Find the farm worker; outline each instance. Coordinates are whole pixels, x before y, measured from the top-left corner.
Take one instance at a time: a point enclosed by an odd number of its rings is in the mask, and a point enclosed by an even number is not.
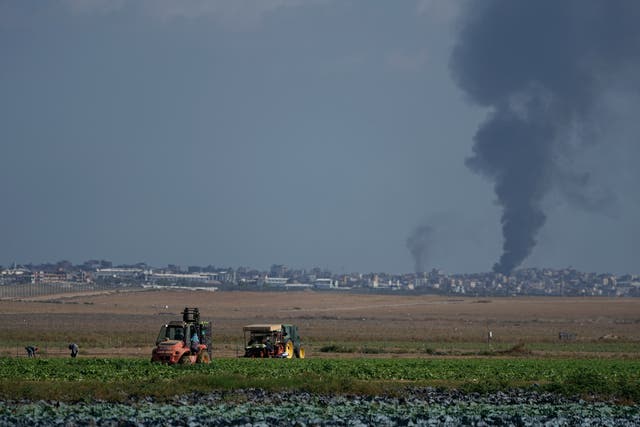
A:
[[[267,337],[266,340],[265,344],[267,352],[269,353],[273,352],[274,348],[272,343],[271,342],[270,337]]]
[[[29,358],[34,357],[35,357],[37,352],[38,352],[38,347],[34,346],[26,346],[25,349]]]
[[[71,351],[71,357],[74,358],[78,355],[79,349],[78,345],[74,343],[70,343],[68,347]]]
[[[194,353],[198,351],[199,347],[199,338],[197,334],[195,332],[191,338],[191,352]]]

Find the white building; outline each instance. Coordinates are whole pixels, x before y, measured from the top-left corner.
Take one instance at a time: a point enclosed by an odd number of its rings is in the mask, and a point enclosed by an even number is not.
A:
[[[338,288],[338,281],[336,280],[331,279],[327,278],[317,278],[314,283],[313,286],[318,289],[327,289]]]
[[[138,277],[146,273],[143,269],[137,268],[105,268],[103,269],[97,269],[94,274],[96,278],[131,278]]]
[[[287,284],[288,280],[288,278],[282,277],[272,277],[266,276],[264,280],[264,284],[268,286],[283,286]]]

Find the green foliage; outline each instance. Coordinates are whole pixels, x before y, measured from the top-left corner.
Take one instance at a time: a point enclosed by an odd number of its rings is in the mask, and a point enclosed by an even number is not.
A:
[[[637,357],[640,352],[640,342],[575,341],[567,342],[552,341],[546,342],[527,341],[518,343],[494,341],[490,343],[483,341],[479,342],[467,341],[431,341],[427,342],[419,341],[369,341],[365,343],[358,343],[353,341],[343,342],[330,341],[332,342],[318,342],[315,351],[335,353],[370,353],[369,348],[376,352],[391,354],[421,354],[467,356],[498,356],[507,354],[516,355],[525,355],[533,352],[540,354],[565,355],[571,357],[599,357],[600,353],[606,353]]]
[[[376,347],[364,346],[361,351],[364,354],[380,354],[385,352],[384,348]]]
[[[584,365],[578,366],[571,370],[564,376],[563,381],[550,384],[549,389],[558,392],[566,394],[570,393],[591,396],[611,396],[636,402],[640,401],[640,372],[637,367],[627,370],[625,365],[621,365],[619,361],[612,366],[602,361],[594,361],[593,365],[587,366]]]
[[[122,400],[129,396],[151,396],[160,397],[196,391],[245,388],[290,389],[329,393],[389,393],[407,386],[423,386],[427,385],[481,392],[491,392],[517,387],[534,387],[570,395],[598,395],[640,402],[640,360],[584,359],[484,358],[472,359],[369,359],[365,358],[345,359],[216,359],[210,365],[172,366],[151,363],[142,359],[54,359],[0,358],[0,398],[22,398],[80,400],[90,397],[113,401]]]
[[[331,344],[323,346],[319,349],[320,352],[345,353],[351,353],[355,352],[355,348],[342,345],[334,344]]]
[[[425,345],[423,352],[427,354],[432,355],[436,354],[436,349],[435,351],[432,347],[426,346]]]

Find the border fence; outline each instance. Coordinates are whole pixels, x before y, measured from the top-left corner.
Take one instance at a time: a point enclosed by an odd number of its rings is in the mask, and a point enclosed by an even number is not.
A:
[[[0,299],[9,299],[32,298],[61,294],[61,295],[68,294],[90,292],[98,292],[111,291],[124,288],[137,288],[141,285],[135,285],[103,283],[62,282],[55,282],[53,283],[42,283],[34,284],[30,283],[8,284],[0,285]]]

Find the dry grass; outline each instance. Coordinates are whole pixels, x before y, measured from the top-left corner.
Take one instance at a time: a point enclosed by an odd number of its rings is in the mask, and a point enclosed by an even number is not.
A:
[[[320,347],[332,344],[372,349],[381,349],[380,353],[400,358],[405,354],[426,353],[425,348],[449,346],[452,351],[469,343],[487,349],[486,338],[489,329],[494,333],[494,346],[506,348],[519,343],[558,343],[558,331],[576,332],[578,342],[597,342],[604,336],[617,336],[617,342],[640,342],[640,299],[602,298],[452,298],[429,296],[381,295],[307,291],[293,292],[120,291],[95,294],[56,295],[34,297],[28,300],[0,300],[0,354],[22,354],[21,347],[28,344],[38,344],[52,355],[66,354],[66,343],[76,340],[81,346],[82,355],[133,355],[148,356],[160,325],[171,320],[178,320],[184,306],[199,306],[203,317],[213,321],[217,356],[232,357],[241,351],[242,326],[249,323],[290,322],[299,326],[307,351],[315,357],[336,357],[331,353],[320,353]],[[372,350],[368,356],[377,357],[379,352]],[[343,357],[362,356],[343,353]]]

